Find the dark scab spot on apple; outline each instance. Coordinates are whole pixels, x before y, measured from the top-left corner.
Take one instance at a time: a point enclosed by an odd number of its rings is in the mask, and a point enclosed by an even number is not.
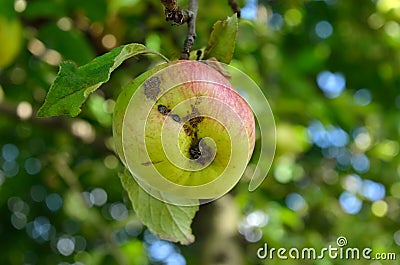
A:
[[[196,128],[199,123],[205,118],[201,116],[198,116],[189,120],[189,124],[194,128]]]
[[[204,120],[204,118],[205,117],[201,116],[200,112],[196,107],[192,105],[192,109],[191,113],[190,113],[184,117],[183,118],[182,120],[185,122],[189,121],[189,123],[191,127],[196,128],[198,124]]]
[[[163,115],[168,115],[171,110],[167,107],[163,105],[161,105],[161,104],[157,106],[157,108],[160,114],[161,113]]]
[[[189,152],[191,159],[197,160],[200,164],[204,165],[212,159],[212,157],[213,153],[211,148],[204,142],[206,141],[201,141],[201,139],[194,139],[189,149]]]
[[[154,76],[144,82],[144,91],[146,98],[154,100],[156,100],[161,90],[159,86],[160,86],[161,82],[159,78],[160,77]]]
[[[180,122],[181,120],[180,116],[176,114],[172,114],[171,116],[174,121],[176,122]]]
[[[184,124],[183,127],[184,131],[187,136],[191,136],[193,133],[193,131],[191,127],[186,124]],[[195,132],[196,138],[197,136],[197,132]]]
[[[148,166],[160,163],[163,161],[146,161],[148,162],[141,163],[141,165],[146,166]]]
[[[198,140],[194,140],[191,145],[189,149],[189,152],[191,159],[198,159],[201,155],[200,149],[199,142]]]

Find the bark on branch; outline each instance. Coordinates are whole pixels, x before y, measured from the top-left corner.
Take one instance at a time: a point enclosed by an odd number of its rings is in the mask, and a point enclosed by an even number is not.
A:
[[[179,59],[189,59],[189,54],[192,49],[196,35],[196,21],[198,6],[198,0],[190,0],[189,6],[187,10],[182,10],[178,4],[177,0],[161,0],[161,3],[165,6],[165,11],[166,21],[172,22],[173,24],[180,25],[186,23],[188,24],[188,31],[183,47],[182,52]]]
[[[228,0],[228,3],[234,13],[236,13],[238,18],[240,18],[241,13],[239,5],[237,0]]]
[[[193,15],[191,11],[187,10],[182,10],[178,4],[176,0],[161,0],[161,2],[165,7],[165,11],[166,21],[168,22],[172,22],[173,24],[180,25],[185,23],[189,21]]]
[[[185,60],[189,59],[190,52],[192,49],[196,36],[196,22],[198,7],[198,0],[190,0],[189,6],[189,10],[192,14],[192,15],[188,22],[188,31],[187,36],[185,40],[183,49],[180,58],[181,60]]]

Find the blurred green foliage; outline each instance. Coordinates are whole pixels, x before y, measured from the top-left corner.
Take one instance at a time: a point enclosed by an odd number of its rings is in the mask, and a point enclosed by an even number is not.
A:
[[[269,176],[259,189],[249,194],[246,177],[234,190],[235,204],[242,216],[236,223],[244,264],[399,264],[400,226],[400,160],[399,156],[400,108],[400,3],[395,0],[339,1],[249,0],[241,3],[243,7],[233,65],[244,71],[258,83],[268,98],[275,116],[277,127],[277,153]],[[170,264],[200,264],[199,254],[187,247],[182,247],[159,241],[142,226],[132,210],[117,176],[122,166],[112,151],[111,122],[114,101],[125,84],[158,62],[149,57],[130,59],[112,75],[111,80],[91,97],[78,118],[38,119],[34,116],[58,70],[60,60],[71,60],[81,65],[119,45],[133,42],[142,43],[172,59],[178,59],[186,32],[186,26],[171,26],[165,22],[163,8],[159,1],[114,0],[104,1],[1,0],[0,5],[0,35],[14,28],[7,24],[12,20],[22,24],[23,30],[6,33],[12,40],[15,33],[15,45],[1,45],[0,54],[13,54],[21,38],[22,47],[11,61],[0,65],[0,237],[0,264],[161,264],[160,259],[169,260]],[[359,260],[258,260],[256,252],[266,242],[272,247],[313,247],[320,249],[334,243],[339,236],[346,236],[349,247],[370,247],[377,253],[397,253],[397,261]],[[226,1],[200,1],[195,49],[205,48],[213,23],[232,14]],[[169,257],[163,257],[157,249],[168,249]],[[188,1],[181,1],[184,8]]]

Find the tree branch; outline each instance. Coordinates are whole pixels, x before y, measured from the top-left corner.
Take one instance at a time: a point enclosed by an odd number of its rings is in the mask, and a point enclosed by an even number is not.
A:
[[[189,7],[188,11],[192,13],[192,15],[188,21],[188,31],[187,36],[185,40],[183,49],[181,54],[180,59],[185,60],[189,59],[190,52],[193,46],[195,38],[196,38],[196,22],[198,7],[198,0],[190,0]]]
[[[238,4],[238,1],[236,0],[228,0],[228,3],[234,13],[236,13],[238,18],[240,18],[241,13],[240,8]]]
[[[184,23],[188,23],[188,32],[185,40],[180,58],[181,60],[185,60],[189,59],[190,52],[192,49],[196,35],[196,21],[198,6],[198,0],[190,0],[188,10],[181,10],[177,0],[161,0],[161,3],[165,6],[165,11],[166,21],[172,21],[173,24],[180,25]]]
[[[165,11],[166,21],[171,22],[173,22],[173,24],[180,25],[184,23],[189,21],[192,15],[192,13],[188,10],[181,10],[176,0],[161,0],[161,2],[165,7]]]

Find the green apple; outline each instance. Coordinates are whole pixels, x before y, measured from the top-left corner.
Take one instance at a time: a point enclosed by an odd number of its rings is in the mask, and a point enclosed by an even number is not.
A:
[[[117,152],[124,164],[139,183],[150,191],[160,192],[187,199],[210,199],[220,197],[230,190],[240,179],[253,152],[255,139],[255,122],[251,108],[221,73],[205,63],[196,61],[177,61],[160,65],[143,74],[127,85],[117,100],[115,108],[113,129]]]

